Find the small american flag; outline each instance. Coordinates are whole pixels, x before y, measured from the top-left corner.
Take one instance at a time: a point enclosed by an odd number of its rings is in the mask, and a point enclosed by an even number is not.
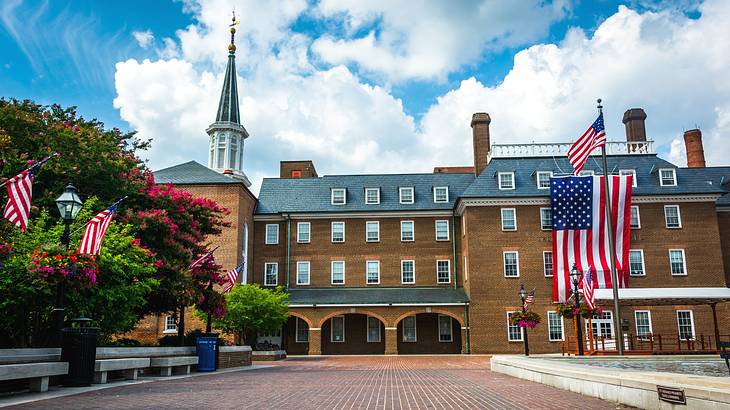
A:
[[[213,257],[213,253],[218,249],[218,246],[207,253],[203,255],[197,259],[190,265],[189,270],[195,269],[196,268],[202,265],[206,262],[211,258]]]
[[[24,232],[26,231],[28,222],[32,198],[32,186],[35,173],[41,165],[58,154],[53,154],[30,167],[14,177],[5,181],[7,192],[9,198],[4,211],[3,216],[11,223],[19,227]]]
[[[523,309],[526,310],[528,309],[529,305],[533,303],[535,295],[536,290],[534,287],[527,295],[524,302]]]
[[[98,255],[100,251],[101,245],[106,232],[116,212],[119,201],[108,208],[99,213],[87,223],[78,253],[83,254]]]
[[[245,263],[242,263],[233,269],[231,269],[226,272],[226,276],[228,280],[223,287],[225,293],[230,292],[238,281],[239,274]]]
[[[582,169],[591,153],[594,149],[605,145],[606,136],[602,111],[596,120],[587,130],[571,147],[568,152],[568,160],[575,170],[574,174],[578,175]]]
[[[581,282],[581,287],[583,294],[584,300],[587,306],[591,309],[595,309],[594,285],[593,276],[590,267],[587,272],[583,276]]]

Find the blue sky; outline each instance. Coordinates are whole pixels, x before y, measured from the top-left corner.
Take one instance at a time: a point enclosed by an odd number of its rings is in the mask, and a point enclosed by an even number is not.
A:
[[[699,57],[696,53],[704,38],[727,34],[727,29],[709,27],[729,14],[726,2],[658,1],[633,2],[558,0],[554,2],[461,2],[443,9],[442,2],[427,2],[406,14],[404,3],[337,0],[270,2],[245,0],[127,1],[122,2],[9,0],[0,4],[0,97],[29,98],[45,104],[76,105],[82,114],[126,130],[136,129],[158,147],[146,154],[153,169],[192,158],[204,163],[207,138],[203,129],[213,118],[226,52],[226,24],[234,7],[243,20],[239,33],[237,58],[243,121],[252,136],[247,142],[247,173],[255,179],[275,173],[278,159],[313,157],[327,173],[425,171],[436,165],[470,164],[468,120],[474,110],[492,114],[496,143],[539,140],[561,141],[571,139],[592,120],[595,96],[606,99],[609,138],[624,138],[619,116],[631,106],[643,106],[649,114],[647,125],[664,155],[682,162],[682,148],[676,142],[684,129],[700,124],[710,146],[730,125],[729,93],[719,74],[730,65],[726,37]],[[688,58],[712,59],[717,67],[692,67]],[[710,163],[721,164],[724,159],[710,156]]]

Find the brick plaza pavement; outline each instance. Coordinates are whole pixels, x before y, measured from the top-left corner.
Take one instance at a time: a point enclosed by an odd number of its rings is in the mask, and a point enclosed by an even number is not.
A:
[[[234,408],[267,409],[436,409],[603,409],[623,408],[615,404],[489,371],[489,356],[331,356],[292,358],[274,363],[272,367],[250,371],[219,374],[122,386],[54,399],[34,402],[15,408],[43,408],[74,409],[93,408],[116,409],[168,408],[223,409]]]

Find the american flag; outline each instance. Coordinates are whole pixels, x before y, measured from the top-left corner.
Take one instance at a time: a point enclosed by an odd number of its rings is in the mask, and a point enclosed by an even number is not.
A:
[[[594,274],[594,288],[611,288],[610,255],[605,207],[606,199],[602,176],[570,176],[551,179],[551,194],[553,229],[552,233],[554,269],[553,284],[553,301],[564,303],[570,296],[570,272],[574,263],[580,272],[591,269]],[[611,218],[616,252],[615,259],[619,280],[619,287],[626,287],[628,280],[628,265],[630,242],[630,216],[632,175],[625,176],[611,176],[609,181]]]
[[[9,198],[4,211],[3,216],[11,223],[17,226],[24,232],[26,231],[28,222],[32,198],[32,186],[35,173],[41,165],[58,154],[55,154],[45,158],[14,177],[9,179],[5,182],[7,193]]]
[[[240,263],[236,268],[228,270],[226,273],[226,276],[228,280],[223,287],[225,293],[230,292],[238,280],[239,274],[242,269],[243,269],[244,263]]]
[[[529,306],[529,305],[533,303],[536,290],[534,287],[527,295],[524,302],[523,307],[524,310],[527,310]]]
[[[190,265],[189,270],[195,269],[203,264],[213,257],[213,253],[218,249],[218,246],[207,253],[203,255],[197,259]]]
[[[85,254],[98,255],[100,251],[101,245],[106,232],[116,212],[119,201],[108,208],[99,213],[87,223],[81,242],[78,253]]]
[[[596,120],[587,130],[571,147],[568,152],[568,160],[575,170],[574,174],[578,175],[582,169],[593,150],[604,145],[606,141],[606,136],[602,111]]]
[[[591,310],[595,308],[594,286],[593,275],[591,269],[589,268],[587,272],[583,276],[581,282],[581,288],[583,292],[583,297],[586,304]]]

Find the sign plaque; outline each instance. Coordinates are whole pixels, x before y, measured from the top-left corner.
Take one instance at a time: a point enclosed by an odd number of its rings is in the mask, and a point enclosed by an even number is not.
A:
[[[686,398],[684,390],[672,387],[662,386],[657,386],[658,397],[662,401],[675,404],[679,404],[686,405]]]

